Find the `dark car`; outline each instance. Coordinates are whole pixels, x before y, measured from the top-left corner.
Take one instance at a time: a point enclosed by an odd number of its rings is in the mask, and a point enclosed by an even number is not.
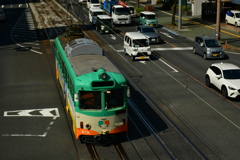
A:
[[[160,36],[159,34],[153,26],[138,26],[137,28],[136,26],[136,31],[141,33],[148,37],[149,41],[149,43],[161,43],[163,41]]]
[[[0,11],[0,21],[4,21],[5,19],[5,15],[3,10],[1,8]]]

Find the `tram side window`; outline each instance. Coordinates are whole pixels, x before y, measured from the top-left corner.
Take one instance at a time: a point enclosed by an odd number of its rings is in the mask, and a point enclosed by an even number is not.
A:
[[[72,98],[74,98],[74,97],[73,94],[74,96],[74,91],[73,84],[71,79],[69,79],[69,88]]]
[[[80,91],[80,93],[79,93],[81,98],[80,109],[87,109],[100,110],[101,108],[101,92],[99,91]]]
[[[123,107],[124,103],[124,88],[119,88],[121,89],[110,90],[105,92],[106,104],[106,105],[105,109],[110,109],[119,107]]]

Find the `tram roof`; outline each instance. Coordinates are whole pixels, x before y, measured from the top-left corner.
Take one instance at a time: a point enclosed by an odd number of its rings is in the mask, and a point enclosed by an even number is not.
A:
[[[69,58],[69,60],[77,76],[88,73],[93,72],[92,69],[93,68],[97,69],[102,68],[103,68],[108,72],[122,73],[116,68],[116,67],[106,56],[98,55],[80,55],[82,56],[78,56]]]
[[[70,42],[66,45],[65,50],[67,57],[72,57],[80,55],[103,55],[103,51],[101,47],[95,42],[90,39],[84,38],[78,38],[80,39],[75,39]]]

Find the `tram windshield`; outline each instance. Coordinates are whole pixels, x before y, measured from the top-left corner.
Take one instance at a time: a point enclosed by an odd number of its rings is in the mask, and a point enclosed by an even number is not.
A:
[[[80,109],[86,109],[101,110],[101,92],[99,91],[82,91],[79,93],[81,98],[81,102]]]
[[[121,89],[110,90],[105,92],[105,96],[106,104],[105,109],[110,109],[114,108],[121,107],[124,105],[124,88],[119,88]]]

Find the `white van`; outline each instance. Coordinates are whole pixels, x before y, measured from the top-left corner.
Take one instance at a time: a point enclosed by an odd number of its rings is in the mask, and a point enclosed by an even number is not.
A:
[[[106,13],[100,8],[90,8],[89,11],[89,22],[93,24],[96,24],[97,15],[103,15]]]
[[[100,0],[87,0],[87,8],[90,8],[88,9],[93,8],[97,8],[95,7],[100,8],[101,6],[101,5],[99,1]]]
[[[150,59],[151,53],[151,49],[149,43],[149,41],[147,37],[141,33],[137,32],[126,32],[126,34],[124,36],[124,50],[125,54],[131,56],[133,62],[136,59]]]
[[[240,26],[240,11],[235,10],[231,10],[231,12],[228,12],[226,15],[225,20],[226,24],[232,24],[236,26],[236,27]]]

